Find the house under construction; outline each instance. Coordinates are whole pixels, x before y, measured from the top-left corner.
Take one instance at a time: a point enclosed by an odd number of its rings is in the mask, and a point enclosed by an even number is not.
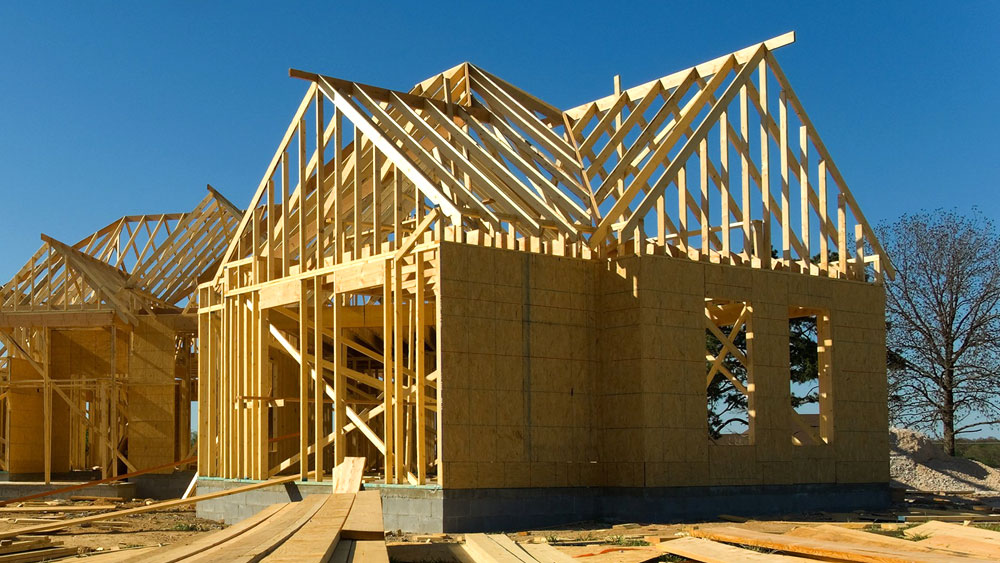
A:
[[[125,216],[71,245],[42,234],[43,245],[0,291],[0,467],[14,479],[43,479],[48,484],[55,474],[67,479],[75,472],[99,468],[102,478],[162,466],[169,472],[171,463],[191,457],[191,401],[196,399],[196,288],[205,273],[213,274],[243,212],[209,187],[209,194],[189,213]]]
[[[199,488],[224,487],[226,481],[298,474],[303,482],[322,481],[345,456],[366,456],[370,480],[385,486],[386,511],[429,520],[399,524],[403,529],[466,529],[602,518],[643,518],[690,512],[700,497],[739,499],[765,510],[809,491],[812,504],[882,502],[888,489],[883,277],[894,270],[773,52],[795,39],[788,34],[623,91],[562,110],[470,63],[461,64],[402,92],[293,69],[308,87],[212,279],[198,287]],[[802,390],[791,376],[790,326],[810,325],[816,361],[814,388]]]

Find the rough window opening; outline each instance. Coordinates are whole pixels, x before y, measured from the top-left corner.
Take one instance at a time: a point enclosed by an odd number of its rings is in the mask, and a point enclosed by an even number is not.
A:
[[[819,445],[829,443],[832,437],[830,374],[830,345],[829,314],[822,310],[799,307],[789,307],[789,376],[791,432],[792,443],[796,445]]]
[[[753,335],[751,325],[752,308],[748,303],[714,299],[706,299],[706,376],[707,418],[709,437],[714,443],[722,445],[749,445],[753,443],[754,410],[753,403],[754,384],[752,374],[751,347]]]

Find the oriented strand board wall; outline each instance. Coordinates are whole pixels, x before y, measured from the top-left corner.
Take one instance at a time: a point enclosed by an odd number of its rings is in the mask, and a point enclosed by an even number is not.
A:
[[[595,423],[597,415],[593,386],[597,368],[595,294],[596,270],[587,262],[462,245],[443,244],[441,261],[442,381],[440,391],[444,420],[442,438],[443,478],[448,487],[525,487],[582,486],[600,483]]]
[[[702,263],[659,256],[626,258],[609,264],[444,243],[441,256],[442,393],[444,486],[453,488],[580,486],[674,486],[873,482],[888,482],[888,460],[883,288],[871,284]],[[756,416],[754,445],[717,445],[709,443],[706,419],[704,298],[751,302]],[[788,376],[788,306],[821,308],[831,311],[834,443],[818,446],[793,446]]]
[[[141,469],[169,463],[176,460],[175,456],[175,343],[173,330],[140,316],[140,323],[133,333],[133,351],[130,367],[128,395],[130,417],[128,439],[128,458],[136,468]]]
[[[9,463],[8,472],[12,474],[40,474],[44,472],[44,444],[43,393],[40,388],[19,388],[15,387],[10,390],[9,401]],[[69,407],[53,392],[52,459],[52,473],[69,471]],[[19,358],[10,358],[10,374],[12,381],[39,380],[41,377],[27,361]]]

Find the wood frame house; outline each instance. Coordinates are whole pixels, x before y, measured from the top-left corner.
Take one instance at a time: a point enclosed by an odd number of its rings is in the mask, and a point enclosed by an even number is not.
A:
[[[203,273],[215,270],[243,212],[210,187],[208,195],[189,213],[125,216],[71,245],[42,234],[42,246],[0,291],[0,467],[14,478],[43,478],[48,484],[53,475],[96,468],[106,477],[167,464],[190,456],[190,408],[196,397],[195,343],[197,335],[195,291]]]
[[[446,489],[888,483],[882,278],[893,268],[773,53],[795,39],[787,34],[628,89],[564,111],[470,63],[461,64],[402,92],[292,69],[308,86],[213,278],[199,287],[199,476],[226,479],[260,479],[298,473],[302,480],[323,480],[345,456],[366,455],[369,475],[388,484],[437,485]],[[814,318],[819,362],[817,414],[801,414],[789,404],[789,318]],[[747,420],[737,444],[714,440],[707,434],[706,385],[730,384],[746,397]],[[721,346],[706,351],[706,335],[713,335]]]

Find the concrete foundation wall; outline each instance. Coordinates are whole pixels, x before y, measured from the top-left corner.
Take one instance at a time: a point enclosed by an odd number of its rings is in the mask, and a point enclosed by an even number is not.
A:
[[[440,264],[441,333],[442,485],[447,489],[550,487],[625,487],[758,486],[782,484],[888,483],[888,458],[883,287],[872,284],[655,256],[630,257],[612,261],[589,261],[442,242]],[[751,307],[753,393],[751,415],[753,439],[750,445],[718,445],[708,438],[706,389],[706,298],[748,303]],[[832,411],[833,430],[829,444],[795,446],[789,382],[789,308],[816,308],[828,312],[831,335]]]
[[[556,526],[588,521],[601,522],[662,522],[713,519],[720,513],[755,516],[825,511],[877,510],[887,506],[890,500],[888,484],[839,484],[708,487],[642,488],[584,487],[444,489],[434,486],[425,487],[365,485],[382,493],[384,530],[414,533],[507,531]],[[201,502],[197,506],[197,516],[233,524],[274,503],[295,502],[310,494],[329,494],[330,484],[295,483],[269,487]],[[248,483],[243,481],[201,478],[198,483],[199,495],[234,488]]]

